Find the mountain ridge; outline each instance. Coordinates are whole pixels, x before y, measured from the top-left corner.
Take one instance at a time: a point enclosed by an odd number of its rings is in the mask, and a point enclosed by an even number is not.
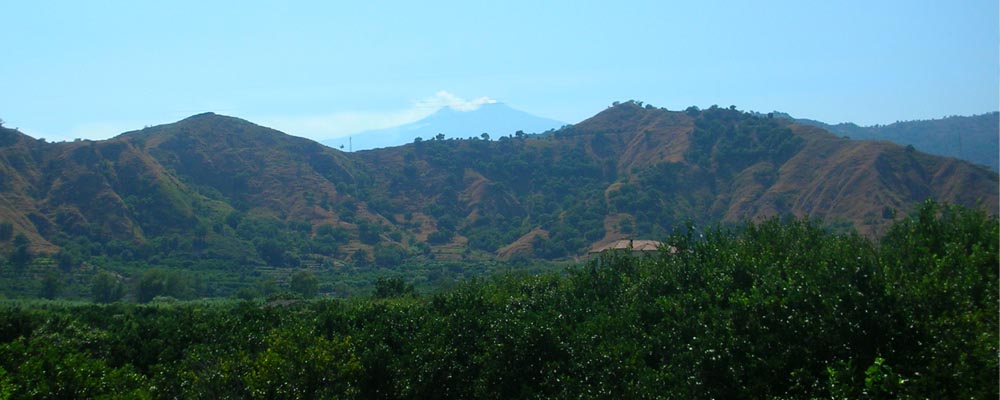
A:
[[[918,150],[932,154],[957,158],[990,167],[995,172],[1000,170],[1000,112],[995,111],[971,116],[952,116],[935,119],[900,121],[884,125],[860,126],[851,122],[832,124],[810,119],[793,117],[785,113],[776,112],[780,117],[789,118],[801,124],[816,126],[837,134],[856,140],[884,140],[903,145],[912,145]]]
[[[504,103],[488,103],[480,105],[477,109],[469,111],[457,110],[451,107],[443,107],[426,117],[414,122],[398,126],[381,129],[365,131],[345,137],[319,141],[329,147],[341,149],[368,150],[375,148],[393,147],[412,142],[416,138],[429,139],[441,133],[449,137],[477,137],[484,133],[495,136],[509,135],[519,131],[527,133],[538,133],[561,127],[566,123],[533,115],[510,107]]]
[[[234,271],[314,265],[347,265],[358,271],[436,260],[570,259],[621,237],[661,238],[689,222],[701,227],[788,214],[818,219],[876,237],[892,220],[926,199],[994,210],[998,208],[998,176],[986,168],[889,143],[852,141],[813,126],[717,107],[676,112],[628,101],[544,136],[501,136],[496,139],[429,139],[397,147],[347,153],[236,118],[207,113],[98,141],[49,143],[0,127],[0,223],[10,223],[13,232],[25,235],[34,254],[64,253],[75,264],[96,258],[117,262]],[[19,244],[0,238],[0,252],[10,254]]]

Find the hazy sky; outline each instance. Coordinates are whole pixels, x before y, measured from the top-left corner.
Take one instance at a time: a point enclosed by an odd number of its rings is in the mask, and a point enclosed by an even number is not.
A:
[[[469,108],[483,102],[498,101],[537,115],[574,123],[601,111],[614,101],[634,99],[673,110],[714,104],[764,112],[776,110],[833,123],[847,121],[869,124],[988,112],[1000,108],[1000,14],[997,0],[953,1],[621,1],[491,1],[436,2],[332,1],[303,2],[213,1],[38,1],[7,1],[0,8],[0,118],[29,135],[55,140],[110,137],[125,131],[175,121],[205,110],[235,116],[296,135],[320,139],[410,122],[446,105]]]

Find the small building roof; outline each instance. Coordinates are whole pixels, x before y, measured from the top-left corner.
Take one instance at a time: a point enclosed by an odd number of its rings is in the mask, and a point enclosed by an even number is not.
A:
[[[653,252],[658,251],[663,244],[662,242],[651,240],[642,240],[622,239],[605,246],[591,250],[589,254],[598,253],[610,250],[627,250],[645,252]]]

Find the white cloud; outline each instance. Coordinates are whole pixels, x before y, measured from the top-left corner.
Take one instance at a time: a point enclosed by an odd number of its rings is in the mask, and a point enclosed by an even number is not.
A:
[[[424,99],[417,103],[417,107],[423,107],[432,108],[435,110],[446,106],[459,111],[472,111],[477,109],[484,104],[492,104],[498,102],[488,97],[482,97],[472,100],[465,100],[449,92],[443,90],[438,92],[432,97]]]
[[[333,139],[368,130],[388,128],[414,122],[423,118],[446,106],[459,111],[471,111],[477,109],[484,104],[490,104],[498,102],[488,97],[482,97],[471,100],[461,98],[443,89],[432,96],[413,102],[410,107],[403,109],[379,111],[349,111],[320,115],[258,117],[250,121],[279,130],[289,134],[317,140]]]

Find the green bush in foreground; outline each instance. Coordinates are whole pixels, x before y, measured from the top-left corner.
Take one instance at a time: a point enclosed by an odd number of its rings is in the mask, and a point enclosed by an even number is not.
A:
[[[133,398],[712,398],[996,398],[998,394],[998,220],[980,212],[928,203],[877,242],[855,235],[836,235],[804,220],[772,220],[732,230],[712,230],[699,237],[683,231],[667,241],[678,250],[642,260],[615,253],[559,274],[501,276],[471,282],[432,296],[417,297],[400,282],[385,280],[379,296],[364,300],[318,300],[263,303],[246,301],[91,305],[6,305],[0,312],[0,398],[128,397]]]

